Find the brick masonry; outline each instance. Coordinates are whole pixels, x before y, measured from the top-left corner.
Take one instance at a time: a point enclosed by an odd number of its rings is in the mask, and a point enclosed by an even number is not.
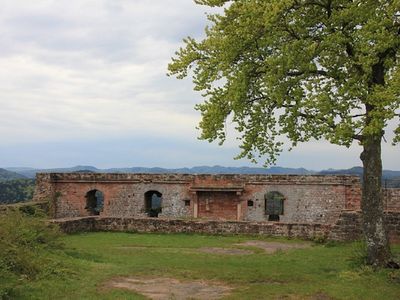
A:
[[[312,222],[326,224],[331,224],[337,219],[341,211],[350,207],[356,206],[360,202],[359,178],[351,176],[314,176],[284,175],[198,175],[176,174],[110,174],[88,173],[50,173],[52,174],[37,174],[37,184],[35,199],[39,201],[46,199],[52,203],[53,213],[56,218],[77,217],[89,216],[91,213],[85,208],[87,205],[85,197],[89,191],[98,190],[104,193],[104,207],[101,216],[118,217],[146,217],[144,194],[149,191],[157,191],[162,194],[162,211],[159,217],[176,218],[203,218],[217,220],[257,221],[267,221],[268,217],[265,213],[265,194],[271,191],[280,192],[284,197],[284,213],[280,217],[281,222]],[[248,206],[249,201],[253,202],[254,206]]]
[[[335,224],[297,223],[263,222],[190,220],[147,218],[129,218],[107,217],[87,217],[60,219],[54,219],[52,222],[59,225],[61,230],[66,233],[71,233],[97,231],[125,232],[148,233],[189,233],[212,234],[233,234],[258,235],[279,237],[298,238],[310,240],[319,240],[350,241],[357,240],[362,238],[361,222],[361,213],[356,211],[343,211]],[[388,234],[391,242],[400,242],[400,212],[385,212]]]
[[[140,219],[136,218],[95,217],[85,217],[81,218],[59,219],[52,220],[54,223],[58,224],[63,231],[67,233],[73,233],[85,231],[107,231],[149,233],[190,233],[213,234],[244,234],[274,236],[280,236],[293,237],[307,239],[326,237],[329,232],[330,226],[321,224],[290,224],[286,223],[268,222],[219,221],[203,220],[199,221],[189,220],[177,220],[149,218]]]
[[[181,174],[113,174],[89,173],[49,173],[37,175],[37,185],[34,200],[39,201],[48,200],[52,216],[57,219],[72,219],[68,221],[59,221],[66,228],[79,228],[91,230],[129,230],[141,232],[153,231],[148,226],[158,232],[187,232],[216,233],[224,231],[231,233],[242,233],[313,237],[317,234],[329,237],[334,240],[347,240],[359,237],[361,228],[359,212],[361,197],[361,188],[359,178],[354,176],[286,175],[203,175]],[[386,214],[392,239],[400,236],[400,189],[388,189],[384,191],[385,201],[385,208],[393,211]],[[265,195],[272,191],[279,192],[284,196],[283,214],[279,216],[279,223],[269,222],[265,209]],[[147,218],[145,194],[150,191],[156,191],[162,194],[161,206],[162,210],[158,218]],[[87,193],[94,190],[101,191],[104,196],[104,206],[98,218],[89,217],[94,213],[87,209]],[[69,232],[76,229],[64,229]]]
[[[362,225],[361,227],[362,216],[360,211],[343,211],[339,218],[336,222],[332,227],[328,236],[328,238],[332,240],[345,241],[350,241],[360,239],[362,236]],[[393,242],[400,242],[400,211],[385,211],[385,220],[386,228],[389,238]]]
[[[400,189],[392,188],[386,188],[388,189],[384,189],[383,194],[384,192],[384,201],[383,206],[384,204],[384,209],[388,211],[400,211]]]

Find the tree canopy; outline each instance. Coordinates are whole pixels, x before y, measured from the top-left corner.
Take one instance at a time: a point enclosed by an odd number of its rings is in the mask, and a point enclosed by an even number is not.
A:
[[[185,46],[178,51],[169,66],[169,74],[184,78],[191,72],[196,90],[203,93],[205,101],[197,106],[202,116],[200,123],[201,138],[210,141],[219,140],[222,144],[226,139],[225,122],[231,119],[240,135],[241,151],[238,157],[255,160],[259,157],[265,157],[266,163],[274,163],[283,146],[282,137],[288,138],[293,146],[311,139],[325,139],[334,144],[349,147],[355,140],[364,148],[360,156],[364,166],[362,199],[363,229],[366,238],[368,263],[377,266],[392,265],[390,251],[384,221],[381,179],[382,175],[381,144],[388,122],[393,119],[400,124],[400,78],[399,59],[400,37],[400,0],[195,0],[198,4],[223,7],[223,13],[208,15],[211,24],[205,30],[205,38],[199,41],[189,37],[184,40]],[[396,126],[392,143],[400,143],[400,125]]]
[[[288,137],[294,147],[299,142],[324,138],[334,144],[349,146],[355,140],[362,142],[367,136],[381,136],[388,121],[399,116],[400,92],[399,50],[400,44],[400,1],[378,0],[270,0],[241,0],[235,1],[213,0],[196,0],[200,4],[214,6],[224,6],[224,13],[207,16],[211,24],[206,30],[206,38],[200,41],[189,37],[184,40],[186,46],[178,51],[169,68],[171,74],[183,79],[191,68],[196,91],[202,91],[206,101],[196,107],[202,114],[200,125],[202,139],[224,142],[225,138],[225,121],[230,115],[241,135],[241,157],[253,158],[257,155],[265,155],[268,163],[275,162],[276,156],[282,149],[281,135]],[[394,142],[400,142],[400,126],[397,126]]]

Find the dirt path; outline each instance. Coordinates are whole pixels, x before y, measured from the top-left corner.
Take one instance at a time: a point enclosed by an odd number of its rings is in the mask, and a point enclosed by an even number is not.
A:
[[[116,278],[109,281],[105,284],[106,287],[111,288],[120,288],[134,291],[155,300],[167,300],[171,299],[178,300],[193,299],[206,300],[210,299],[211,300],[219,299],[229,294],[232,288],[221,284],[212,283],[204,281],[182,281],[170,278],[136,278],[132,277],[130,278]]]
[[[250,250],[233,248],[226,248],[208,247],[205,247],[197,249],[201,252],[213,254],[218,254],[237,255],[247,255],[254,254],[254,252]]]
[[[154,300],[167,300],[172,299],[181,300],[188,299],[211,300],[219,299],[230,294],[233,288],[219,283],[203,281],[183,281],[171,278],[151,278],[129,277],[119,277],[106,282],[104,286],[107,288],[119,288],[134,291],[147,297]],[[274,253],[277,251],[286,251],[292,249],[301,249],[310,247],[312,243],[293,243],[271,242],[255,240],[249,240],[234,246],[245,246],[256,247],[262,249],[268,253]],[[238,255],[249,255],[254,254],[254,250],[246,249],[230,248],[204,247],[195,250],[211,254]],[[135,246],[127,246],[118,248],[122,249],[146,249],[151,247]],[[311,299],[329,299],[317,296]]]
[[[250,246],[260,248],[264,250],[268,253],[274,253],[277,251],[286,251],[292,249],[302,249],[311,247],[311,243],[291,243],[269,242],[255,240],[251,240],[253,241],[248,241],[238,244],[235,245],[240,246]]]

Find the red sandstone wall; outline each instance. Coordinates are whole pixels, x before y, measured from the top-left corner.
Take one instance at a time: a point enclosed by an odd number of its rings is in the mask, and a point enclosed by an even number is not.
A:
[[[396,188],[388,188],[382,190],[383,196],[383,204],[384,210],[389,211],[395,211],[400,212],[400,189]],[[346,210],[361,210],[361,196],[362,192],[361,189],[361,185],[346,186]]]
[[[400,212],[400,189],[398,188],[388,188],[383,191],[384,196],[384,209],[388,211],[395,211]]]
[[[357,206],[361,198],[359,181],[357,177],[347,176],[281,176],[272,180],[269,179],[250,182],[246,185],[246,191],[243,197],[254,202],[254,207],[246,207],[247,213],[245,219],[251,221],[266,221],[264,195],[269,192],[276,191],[280,193],[285,197],[284,206],[284,214],[280,216],[280,221],[285,222],[299,222],[331,224],[335,222],[343,210],[351,205]]]
[[[266,221],[268,217],[265,214],[265,204],[264,195],[269,192],[274,191],[280,192],[285,198],[284,203],[284,214],[279,217],[281,222],[334,223],[344,208],[346,203],[345,186],[320,184],[316,185],[310,184],[292,184],[286,183],[284,184],[270,184],[255,186],[245,186],[251,191],[246,193],[249,200],[253,200],[255,206],[247,208],[247,215],[246,219],[250,221]]]
[[[111,216],[130,217],[134,216],[141,217],[145,217],[145,201],[144,194],[148,191],[155,190],[162,193],[162,211],[160,217],[190,217],[190,207],[186,207],[184,200],[191,198],[186,186],[181,184],[167,183],[163,184],[151,182],[147,183],[124,183],[124,184],[112,182],[94,182],[62,183],[54,183],[55,189],[60,195],[56,200],[56,217],[61,218],[83,216],[87,216],[91,214],[85,209],[86,203],[85,195],[92,190],[100,190],[104,195],[104,206],[103,211],[99,214],[102,216]]]
[[[254,222],[187,220],[173,220],[149,218],[144,219],[136,218],[95,217],[79,218],[63,220],[54,220],[53,222],[60,225],[61,230],[67,233],[72,233],[86,231],[131,231],[135,232],[188,233],[223,234],[243,234],[292,237],[298,237],[306,239],[327,238],[331,240],[344,241],[350,241],[357,240],[362,238],[361,216],[360,212],[354,211],[343,211],[335,224],[285,223],[267,222]],[[389,239],[393,242],[400,242],[400,212],[386,212],[385,215]]]
[[[54,186],[51,179],[51,174],[45,173],[41,173],[43,174],[37,174],[36,177],[36,183],[35,190],[33,198],[34,201],[48,201],[54,197],[53,193],[53,188]]]
[[[292,237],[307,239],[323,238],[328,236],[331,226],[319,224],[301,224],[279,223],[251,222],[226,221],[184,220],[174,220],[150,218],[143,219],[137,218],[123,218],[107,217],[103,218],[93,217],[79,218],[64,220],[53,220],[54,223],[59,225],[61,230],[67,233],[73,233],[85,231],[113,231],[117,232],[122,231],[146,233],[152,232],[165,233],[186,233],[221,234],[245,234],[269,236]]]
[[[100,216],[133,217],[144,217],[144,195],[147,191],[154,190],[162,193],[162,212],[159,217],[178,218],[197,217],[202,217],[214,219],[242,220],[253,221],[266,221],[264,195],[270,191],[279,191],[285,196],[284,213],[279,220],[283,222],[316,223],[334,224],[343,209],[357,206],[360,198],[360,188],[358,178],[350,176],[308,176],[286,175],[196,175],[174,174],[109,174],[87,173],[54,173],[52,174],[38,174],[37,197],[52,197],[57,218],[84,216],[88,215],[85,196],[88,191],[96,189],[104,193],[104,209]],[[207,190],[213,203],[210,209],[206,210],[203,196]],[[254,201],[254,207],[247,207],[248,200]],[[185,200],[190,200],[190,206],[185,206]]]
[[[346,200],[345,209],[350,210],[358,210],[360,209],[362,192],[361,191],[361,184],[360,183],[356,184],[347,185],[345,189],[345,194]]]
[[[229,192],[201,192],[198,196],[198,217],[206,219],[227,220],[237,220],[238,213],[237,209],[237,205],[240,204],[240,200],[239,196],[235,193]]]

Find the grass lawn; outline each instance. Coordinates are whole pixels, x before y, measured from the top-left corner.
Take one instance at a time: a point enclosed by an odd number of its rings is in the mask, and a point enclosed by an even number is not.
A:
[[[162,277],[175,278],[183,281],[202,280],[222,283],[234,289],[225,299],[400,299],[400,270],[385,270],[374,272],[369,268],[360,266],[356,261],[361,255],[361,247],[358,243],[331,245],[312,244],[306,249],[292,249],[269,254],[262,249],[235,245],[245,241],[258,239],[268,241],[291,243],[303,243],[300,241],[242,236],[212,236],[173,234],[85,233],[62,237],[67,249],[52,253],[61,259],[60,272],[23,285],[18,290],[18,297],[22,299],[146,299],[145,297],[128,290],[106,288],[105,283],[110,279],[127,276],[132,277],[153,278]],[[199,251],[200,247],[236,248],[251,249],[255,253],[248,255],[211,254]],[[400,245],[392,247],[399,259]]]

